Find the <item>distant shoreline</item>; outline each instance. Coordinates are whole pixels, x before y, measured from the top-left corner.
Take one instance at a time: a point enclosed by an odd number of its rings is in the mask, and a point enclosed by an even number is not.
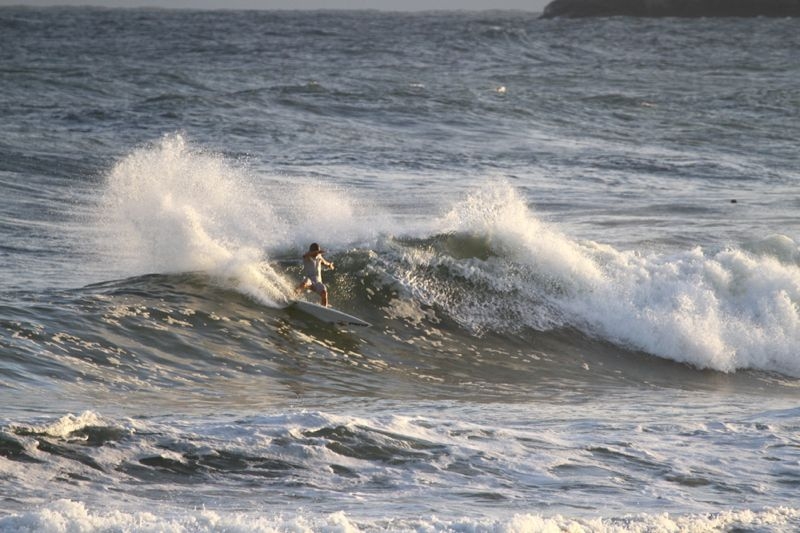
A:
[[[691,18],[714,17],[800,17],[800,0],[554,0],[544,8],[542,18],[577,18],[623,16],[642,17],[674,17]]]

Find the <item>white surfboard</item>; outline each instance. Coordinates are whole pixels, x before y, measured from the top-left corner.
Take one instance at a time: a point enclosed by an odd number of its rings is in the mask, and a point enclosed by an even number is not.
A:
[[[361,319],[330,307],[326,307],[303,300],[294,300],[290,302],[289,306],[299,310],[327,323],[342,325],[369,327],[371,324]]]

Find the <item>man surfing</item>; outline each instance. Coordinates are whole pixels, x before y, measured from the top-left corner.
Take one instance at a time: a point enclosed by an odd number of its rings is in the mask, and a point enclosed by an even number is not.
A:
[[[296,293],[311,288],[320,295],[320,302],[322,306],[328,307],[328,295],[326,287],[322,282],[322,267],[324,266],[329,269],[333,270],[334,266],[333,262],[327,261],[322,255],[325,251],[321,249],[317,243],[312,243],[306,253],[302,256],[303,260],[303,269],[304,279],[295,289]]]

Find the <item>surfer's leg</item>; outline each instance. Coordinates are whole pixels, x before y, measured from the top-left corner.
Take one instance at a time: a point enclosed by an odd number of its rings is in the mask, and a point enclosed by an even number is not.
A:
[[[326,286],[322,282],[316,281],[318,282],[313,283],[313,287],[316,292],[320,295],[321,302],[320,302],[322,306],[327,307],[328,305],[328,295]]]

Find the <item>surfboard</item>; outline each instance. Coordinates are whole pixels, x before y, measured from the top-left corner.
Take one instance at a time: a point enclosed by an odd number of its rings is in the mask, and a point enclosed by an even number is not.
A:
[[[359,318],[330,307],[326,307],[303,300],[292,300],[288,307],[292,307],[298,310],[310,315],[319,320],[328,323],[340,325],[345,325],[367,327],[371,326],[371,324]]]

